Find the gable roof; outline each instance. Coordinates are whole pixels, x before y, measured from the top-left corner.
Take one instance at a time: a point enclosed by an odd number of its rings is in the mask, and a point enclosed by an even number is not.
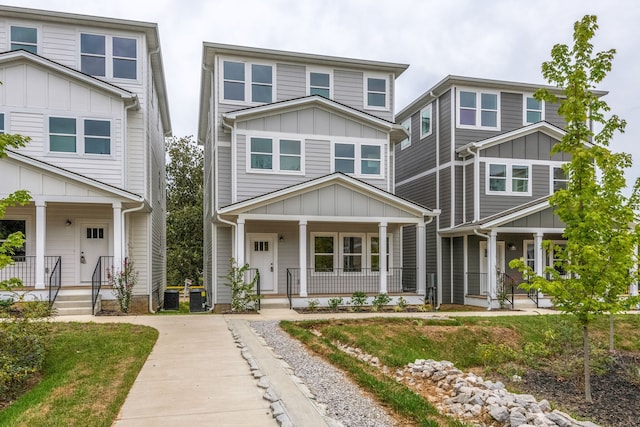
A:
[[[322,108],[330,110],[346,116],[355,118],[368,123],[391,133],[392,141],[398,142],[409,136],[406,129],[402,126],[335,101],[318,95],[308,96],[241,109],[233,111],[223,114],[223,121],[227,124],[231,125],[238,120],[244,120],[263,115],[272,114],[316,106]]]
[[[403,198],[378,188],[365,182],[340,172],[336,172],[321,177],[264,194],[239,202],[220,208],[218,213],[223,215],[228,214],[237,214],[261,207],[268,204],[288,198],[297,194],[309,192],[313,190],[335,184],[339,184],[367,196],[392,205],[404,211],[411,212],[413,215],[421,217],[427,216],[431,217],[439,215],[440,210],[432,210]]]
[[[476,152],[481,149],[485,149],[495,145],[498,145],[512,140],[521,137],[538,132],[543,133],[555,139],[560,140],[566,133],[564,130],[546,121],[543,121],[532,124],[507,132],[482,140],[475,142],[471,142],[455,150],[460,156],[471,150]]]

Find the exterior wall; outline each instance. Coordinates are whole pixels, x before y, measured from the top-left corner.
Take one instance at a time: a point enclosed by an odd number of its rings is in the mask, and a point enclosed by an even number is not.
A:
[[[411,116],[411,145],[402,150],[399,143],[395,146],[396,167],[397,165],[396,178],[396,182],[400,182],[406,179],[433,169],[436,167],[436,132],[434,131],[427,137],[420,139],[420,114],[419,111]],[[437,118],[432,118],[432,122],[435,127]],[[435,116],[435,106],[431,111]]]
[[[276,66],[276,84],[277,88],[276,101],[282,101],[306,96],[306,70],[304,66],[284,63],[278,63]]]
[[[472,222],[474,219],[475,198],[474,185],[474,171],[475,165],[471,162],[466,164],[464,169],[465,177],[465,184],[464,193],[465,203],[464,222]]]
[[[232,234],[233,230],[229,227],[224,225],[215,226],[214,233],[214,261],[216,264],[217,277],[213,278],[215,284],[217,282],[214,304],[229,304],[231,300],[231,295],[230,288],[225,285],[226,281],[225,277],[229,272],[229,264],[230,260],[233,255],[232,246]]]
[[[442,244],[441,243],[442,253],[442,295],[441,300],[443,304],[449,304],[453,303],[452,283],[452,273],[451,264],[452,260],[451,253],[451,238],[441,238]]]
[[[455,116],[452,116],[451,105],[452,107],[452,96],[455,96],[451,88],[438,98],[439,100],[439,106],[436,121],[438,128],[433,131],[439,133],[438,149],[439,151],[439,165],[448,164],[451,160],[451,147],[453,135],[452,136],[451,126],[452,120],[455,120]],[[456,138],[458,137],[457,130],[456,131]]]
[[[504,227],[525,228],[564,228],[565,224],[554,214],[551,207],[540,212],[532,214],[520,219],[505,224]]]
[[[134,295],[148,295],[151,289],[150,283],[154,278],[152,256],[150,245],[151,222],[148,213],[138,213],[134,212],[129,214],[125,215],[125,237],[127,241],[127,250],[126,255],[135,262],[135,267],[138,272],[138,281],[133,290]]]
[[[465,295],[464,288],[464,277],[465,273],[464,268],[460,268],[464,265],[464,237],[456,237],[451,239],[452,247],[452,271],[453,291],[452,300],[454,304],[464,304],[464,299]]]

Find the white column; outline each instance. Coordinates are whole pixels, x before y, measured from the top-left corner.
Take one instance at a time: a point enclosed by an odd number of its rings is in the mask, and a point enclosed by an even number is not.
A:
[[[242,267],[245,263],[245,220],[242,218],[238,218],[237,223],[235,240],[236,238],[236,260],[238,267]]]
[[[488,303],[488,310],[492,309],[491,305],[493,300],[496,299],[497,293],[497,283],[496,265],[497,267],[496,258],[496,242],[497,232],[493,230],[489,233],[489,238],[487,246],[488,252],[488,278],[488,297],[487,295]]]
[[[36,255],[35,266],[35,289],[46,289],[45,276],[45,263],[46,241],[46,202],[39,200],[35,200],[36,214],[36,228],[35,232],[36,236],[36,246],[35,251]]]
[[[307,284],[307,220],[300,220],[299,223],[299,293],[299,297],[308,297]]]
[[[638,247],[635,248],[633,259],[635,260],[633,268],[634,273],[637,273],[639,267],[638,262],[639,262],[638,255]],[[637,282],[633,282],[630,287],[630,295],[633,296],[638,296],[639,290],[638,284]],[[640,307],[640,304],[638,304],[638,307]]]
[[[122,215],[122,206],[121,202],[112,202],[113,212],[113,265],[119,269],[122,268],[123,254],[127,252],[124,249],[124,239]]]
[[[426,243],[425,224],[423,220],[416,226],[416,243],[417,247],[416,249],[417,283],[417,293],[420,295],[426,295]]]
[[[379,250],[379,293],[388,293],[387,284],[387,222],[379,222],[379,231],[378,235],[379,245],[378,252]]]
[[[538,276],[542,276],[544,273],[544,254],[542,244],[543,236],[544,232],[539,231],[534,234],[534,249],[535,253],[534,258],[535,274]]]

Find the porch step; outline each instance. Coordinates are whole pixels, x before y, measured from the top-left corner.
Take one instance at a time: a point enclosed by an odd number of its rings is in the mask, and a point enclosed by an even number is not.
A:
[[[86,292],[80,293],[66,294],[60,293],[56,299],[53,306],[58,316],[75,315],[92,315],[92,298],[90,290],[87,294]]]
[[[525,295],[515,295],[514,306],[514,310],[525,309],[533,309],[537,308],[536,303],[529,298]],[[542,306],[545,301],[541,297],[539,303]]]
[[[286,298],[264,298],[260,300],[260,304],[261,310],[268,309],[289,309],[289,300]]]

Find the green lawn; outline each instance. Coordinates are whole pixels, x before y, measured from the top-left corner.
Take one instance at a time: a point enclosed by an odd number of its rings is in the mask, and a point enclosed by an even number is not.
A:
[[[40,382],[9,406],[0,412],[0,426],[111,426],[133,383],[158,337],[158,331],[149,327],[129,324],[51,323],[51,342]]]

